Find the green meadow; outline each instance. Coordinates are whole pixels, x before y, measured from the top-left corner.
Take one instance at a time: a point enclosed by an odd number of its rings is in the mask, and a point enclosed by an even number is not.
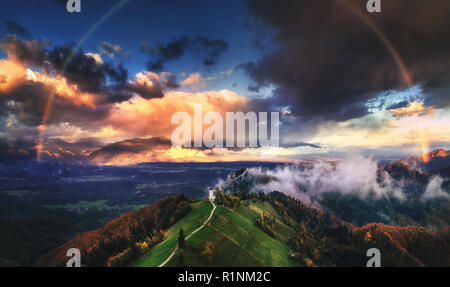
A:
[[[246,205],[233,210],[218,205],[213,216],[206,226],[196,233],[186,241],[184,251],[177,250],[176,255],[164,266],[287,266],[295,266],[295,262],[291,258],[292,251],[286,244],[288,238],[294,234],[294,230],[282,223],[280,215],[267,203],[256,201],[247,201]],[[186,216],[177,222],[165,231],[165,240],[152,248],[144,255],[133,263],[132,266],[158,266],[168,258],[177,244],[178,231],[182,228],[187,235],[202,225],[209,215],[212,209],[211,203],[206,199],[192,204],[193,210]],[[277,234],[274,239],[255,225],[261,211],[269,213],[276,218],[276,230]],[[213,248],[212,260],[206,260],[201,255],[207,243]]]

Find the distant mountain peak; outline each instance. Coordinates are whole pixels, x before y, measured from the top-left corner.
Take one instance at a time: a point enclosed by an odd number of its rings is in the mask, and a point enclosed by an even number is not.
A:
[[[423,168],[429,170],[433,169],[437,169],[445,167],[450,166],[450,151],[442,149],[437,149],[430,152],[423,154],[419,156],[407,156],[404,158],[402,160],[414,166]]]
[[[433,151],[428,153],[428,155],[430,159],[435,158],[444,158],[450,156],[450,151],[447,151],[443,149],[437,149]]]
[[[91,153],[88,158],[91,163],[103,165],[125,165],[136,164],[144,162],[154,162],[167,160],[164,153],[172,146],[170,140],[162,137],[152,137],[150,138],[139,138],[129,139],[109,144]]]

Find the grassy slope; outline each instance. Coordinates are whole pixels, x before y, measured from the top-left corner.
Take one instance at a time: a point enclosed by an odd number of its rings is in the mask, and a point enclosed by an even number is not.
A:
[[[134,262],[133,262],[132,266],[157,266],[167,259],[177,244],[177,240],[178,232],[182,227],[186,234],[189,234],[201,225],[207,218],[212,210],[212,206],[208,200],[204,200],[192,204],[193,209],[190,213],[166,230],[165,231],[165,240],[153,247],[147,255],[143,256]]]
[[[243,206],[233,211],[223,207],[218,206],[209,224],[186,241],[186,247],[183,253],[184,265],[195,266],[291,266],[295,263],[289,257],[292,252],[286,244],[287,238],[293,235],[294,230],[282,223],[280,218],[270,204],[262,202],[250,202],[248,207]],[[148,254],[135,262],[132,266],[157,266],[168,257],[177,243],[176,239],[178,230],[182,227],[188,235],[196,228],[201,225],[210,213],[212,206],[206,199],[194,204],[194,210],[166,231],[167,240],[151,249]],[[272,238],[254,225],[262,209],[277,218],[277,238]],[[203,261],[200,255],[207,241],[211,242],[214,246],[214,254],[213,261],[208,264]],[[180,264],[180,251],[174,257],[166,266],[176,266]]]

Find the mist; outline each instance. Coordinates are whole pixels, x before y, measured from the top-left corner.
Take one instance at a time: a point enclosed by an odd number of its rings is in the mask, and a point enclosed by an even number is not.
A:
[[[381,168],[373,158],[357,155],[334,162],[319,160],[310,164],[300,164],[279,166],[274,169],[252,168],[247,170],[243,175],[248,186],[250,192],[261,192],[268,193],[274,191],[278,191],[299,200],[308,205],[320,205],[320,199],[324,193],[339,193],[345,195],[356,195],[362,199],[371,198],[379,199],[384,198],[394,198],[404,201],[411,192],[411,185],[416,184],[413,179],[394,179],[388,172]],[[444,179],[439,176],[429,177],[427,185],[420,189],[422,199],[429,199],[441,197],[450,198],[449,194],[441,187]],[[227,181],[220,181],[217,185],[220,189],[227,190]],[[421,173],[422,171],[409,167],[417,172]],[[261,178],[269,179],[261,182]]]

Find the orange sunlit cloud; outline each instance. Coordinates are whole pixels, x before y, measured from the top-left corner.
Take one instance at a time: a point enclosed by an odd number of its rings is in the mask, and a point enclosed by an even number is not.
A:
[[[190,75],[184,80],[180,83],[183,85],[191,85],[205,87],[206,85],[206,84],[202,77],[200,73],[197,72]]]
[[[96,95],[79,91],[76,85],[70,84],[66,81],[66,79],[60,76],[54,77],[48,75],[44,73],[37,72],[27,68],[21,63],[20,63],[15,60],[8,59],[4,60],[0,60],[0,74],[2,81],[0,81],[0,92],[5,93],[9,92],[26,81],[38,82],[43,84],[50,89],[51,92],[65,98],[75,105],[86,105],[90,107],[95,107],[95,96]]]
[[[76,105],[85,105],[94,108],[95,106],[95,95],[88,93],[79,91],[76,85],[67,83],[66,79],[60,76],[54,77],[49,76],[45,74],[36,72],[28,69],[26,73],[27,79],[34,82],[39,82],[46,85],[47,87],[51,87],[53,92],[54,93],[65,98],[69,100]]]
[[[20,63],[12,60],[0,60],[0,93],[7,93],[26,79],[26,73],[27,69]]]
[[[172,131],[177,127],[171,123],[171,116],[177,112],[186,112],[192,116],[194,104],[201,104],[203,115],[209,112],[217,112],[225,118],[225,112],[247,111],[249,99],[229,90],[193,92],[170,91],[165,93],[164,97],[146,99],[136,95],[127,101],[108,105],[109,115],[87,127],[76,126],[76,122],[64,122],[47,127],[47,135],[74,142],[82,138],[98,138],[107,144],[131,138],[152,137],[161,136],[170,139]],[[423,151],[429,142],[450,142],[450,124],[446,110],[425,107],[421,102],[411,102],[408,106],[387,111],[393,116],[387,117],[381,128],[374,130],[353,127],[358,120],[322,125],[310,141],[331,148],[377,148],[391,146],[417,145]],[[52,76],[42,72],[33,71],[14,59],[0,60],[0,92],[5,94],[27,81],[42,83],[58,96],[66,99],[75,106],[83,105],[94,109],[105,95],[81,92],[76,85],[70,83],[62,76]],[[123,154],[111,160],[98,160],[103,164],[132,164],[148,161],[200,161],[261,160],[260,150],[254,149],[229,150],[217,148],[209,150],[204,150],[168,147],[161,147],[151,151],[138,154]],[[136,74],[135,78],[128,83],[151,87],[163,80],[166,75],[143,71]],[[274,158],[291,158],[301,154],[301,150],[279,148]],[[192,74],[181,83],[185,85],[197,85],[202,82],[201,74]],[[89,54],[98,61],[102,58],[96,54]]]
[[[139,98],[133,98],[132,100],[115,105],[112,110],[111,115],[106,121],[106,123],[122,133],[124,137],[147,136],[164,136],[170,138],[171,133],[176,126],[171,124],[171,118],[174,113],[181,111],[193,115],[194,104],[202,104],[203,115],[209,112],[217,112],[225,117],[225,113],[229,111],[244,111],[248,102],[246,98],[242,97],[231,91],[226,90],[220,91],[212,91],[197,93],[189,93],[177,91],[169,92],[162,98],[147,99]]]
[[[422,103],[414,101],[415,102],[408,103],[410,104],[406,107],[405,107],[394,109],[389,110],[395,118],[396,117],[411,116],[416,114],[423,115],[427,114],[431,114],[435,112],[435,109],[432,107],[425,107]]]

